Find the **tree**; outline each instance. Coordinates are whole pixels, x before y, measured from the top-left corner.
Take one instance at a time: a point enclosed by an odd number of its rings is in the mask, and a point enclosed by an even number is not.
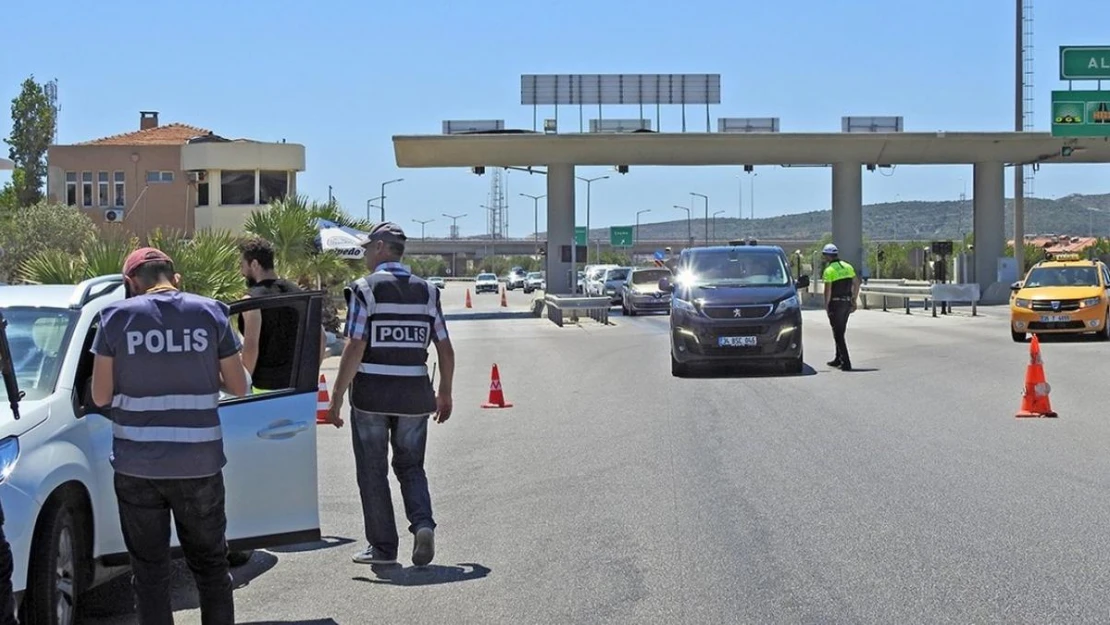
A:
[[[23,82],[20,94],[12,100],[11,113],[13,123],[10,137],[4,141],[9,147],[9,157],[24,175],[17,186],[13,184],[21,208],[30,206],[42,200],[43,196],[42,190],[45,182],[47,171],[46,154],[54,135],[55,113],[47,97],[43,86],[36,83],[32,75]]]
[[[15,169],[12,176],[12,180],[4,185],[0,190],[0,213],[13,211],[20,207],[20,203],[17,188],[22,188],[25,178],[22,170]]]
[[[40,251],[57,250],[64,254],[77,255],[89,241],[96,237],[96,227],[88,217],[76,209],[65,205],[40,202],[24,209],[17,218],[0,220],[0,277],[10,281],[17,276],[19,269],[26,260]]]

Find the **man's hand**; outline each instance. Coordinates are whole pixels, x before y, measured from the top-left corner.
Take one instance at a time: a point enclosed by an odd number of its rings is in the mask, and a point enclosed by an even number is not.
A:
[[[344,424],[344,421],[341,416],[343,405],[343,395],[338,393],[332,395],[328,408],[327,421],[337,428],[342,428]]]
[[[850,305],[850,307],[849,312],[852,313],[856,312],[857,308],[857,306],[856,301],[853,300]]]
[[[440,393],[436,397],[437,410],[434,416],[434,420],[438,423],[445,423],[451,416],[453,408],[453,402],[450,394]]]

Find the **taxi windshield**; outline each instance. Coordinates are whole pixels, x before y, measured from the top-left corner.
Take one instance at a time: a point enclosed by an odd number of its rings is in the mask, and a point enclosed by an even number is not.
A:
[[[1091,266],[1085,267],[1039,267],[1031,270],[1022,288],[1061,287],[1099,287],[1098,268]]]
[[[784,287],[790,284],[789,271],[784,263],[781,255],[773,251],[741,251],[733,249],[724,250],[700,250],[691,252],[677,273],[680,280],[695,284],[709,286],[757,286]]]
[[[3,309],[3,314],[8,323],[6,331],[12,358],[12,362],[19,388],[24,394],[24,400],[31,401],[44,399],[52,393],[58,379],[75,317],[71,310],[51,308],[12,307]]]

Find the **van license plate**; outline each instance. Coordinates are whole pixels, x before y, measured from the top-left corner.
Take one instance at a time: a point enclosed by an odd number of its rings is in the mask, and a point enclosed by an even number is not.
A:
[[[718,341],[720,347],[738,347],[755,346],[757,343],[757,338],[754,336],[740,336],[738,337],[719,337]]]
[[[1070,315],[1041,315],[1041,322],[1065,322],[1070,321]]]

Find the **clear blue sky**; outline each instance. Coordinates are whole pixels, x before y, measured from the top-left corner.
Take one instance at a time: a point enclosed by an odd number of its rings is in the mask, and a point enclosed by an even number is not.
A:
[[[19,3],[21,28],[6,27],[0,50],[0,96],[7,105],[25,76],[60,80],[60,142],[70,143],[138,128],[138,110],[159,110],[163,121],[203,126],[225,136],[305,143],[308,169],[300,178],[300,191],[326,199],[329,184],[345,207],[359,215],[385,180],[404,176],[405,182],[388,187],[387,217],[415,229],[412,219],[431,219],[427,234],[442,236],[450,223],[440,213],[469,213],[459,224],[464,234],[482,232],[490,176],[478,178],[465,170],[398,170],[389,137],[394,134],[438,133],[443,119],[505,119],[509,127],[532,128],[532,109],[519,104],[519,76],[524,73],[721,73],[724,103],[710,111],[715,118],[780,116],[783,131],[838,131],[841,115],[904,115],[906,130],[1011,130],[1013,122],[1013,0],[822,0],[642,2],[480,2],[415,0],[411,2],[195,0],[185,3],[114,0],[94,3],[64,0]],[[637,210],[651,208],[644,221],[674,220],[684,215],[670,206],[688,203],[690,190],[710,195],[712,210],[737,211],[740,168],[633,168],[632,173],[593,184],[592,226],[631,223]],[[1059,87],[1056,55],[1059,44],[1110,44],[1101,0],[1035,1],[1036,130],[1048,130],[1050,90]],[[760,168],[755,191],[756,217],[829,208],[829,170]],[[971,167],[900,167],[889,178],[877,172],[864,177],[864,202],[956,198],[971,181]],[[1110,166],[1044,166],[1033,189],[1040,196],[1110,192]],[[516,193],[544,194],[544,177],[510,173],[510,236],[532,232],[532,203]],[[635,117],[638,107],[605,107],[606,117]],[[679,109],[663,110],[663,128],[679,129]],[[601,167],[580,170],[586,177],[614,172]],[[579,195],[579,224],[585,224],[584,187]],[[744,214],[750,212],[748,177],[744,177]],[[10,120],[3,114],[0,135],[9,133]]]

